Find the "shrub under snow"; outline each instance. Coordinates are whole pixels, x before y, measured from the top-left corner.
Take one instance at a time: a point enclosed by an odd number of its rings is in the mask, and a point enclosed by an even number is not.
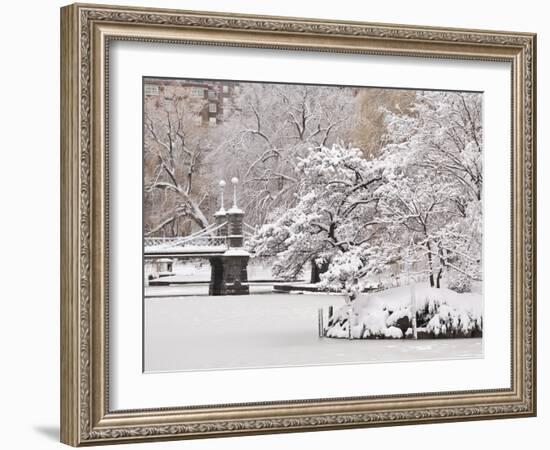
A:
[[[350,305],[345,305],[338,309],[329,321],[325,336],[336,338],[352,338],[356,339],[377,338],[391,338],[395,339],[412,336],[412,321],[410,288],[406,286],[386,290],[375,294],[362,295]],[[448,289],[438,289],[421,286],[416,286],[416,307],[417,333],[418,338],[480,337],[482,333],[482,296],[477,293],[458,293]],[[351,320],[351,332],[349,326]]]

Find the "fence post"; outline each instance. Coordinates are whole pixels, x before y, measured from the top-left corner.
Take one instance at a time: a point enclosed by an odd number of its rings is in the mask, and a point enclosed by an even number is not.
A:
[[[417,330],[416,309],[415,284],[414,280],[410,285],[411,308],[412,329],[413,333],[413,338],[417,340]]]
[[[348,305],[348,339],[351,340],[353,339],[352,332],[352,320],[351,322],[352,316],[352,309],[351,305]]]
[[[323,308],[319,308],[318,311],[318,336],[319,338],[323,338],[324,337],[324,333],[323,314]]]

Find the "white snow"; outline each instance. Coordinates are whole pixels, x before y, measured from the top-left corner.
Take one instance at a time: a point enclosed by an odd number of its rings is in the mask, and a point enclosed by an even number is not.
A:
[[[183,246],[146,246],[144,249],[144,253],[151,254],[159,254],[182,253],[197,253],[204,252],[209,253],[218,252],[223,253],[228,247],[224,245],[212,246],[205,245],[201,246],[197,245],[187,245]]]
[[[409,339],[354,340],[318,338],[317,319],[318,308],[323,308],[326,314],[329,305],[339,306],[344,304],[344,297],[308,293],[300,294],[277,294],[270,292],[271,286],[251,286],[251,295],[208,297],[208,286],[189,286],[146,288],[146,295],[161,295],[175,291],[182,296],[145,297],[144,362],[146,371],[173,371],[318,365],[474,358],[482,357],[482,339],[413,340]],[[385,328],[391,337],[397,337],[399,330]],[[393,299],[385,298],[386,303],[391,303]],[[385,297],[377,294],[380,302]]]
[[[432,332],[436,335],[445,334],[448,328],[460,330],[465,333],[475,328],[476,324],[480,324],[482,319],[482,295],[478,293],[458,293],[446,288],[435,289],[423,284],[415,286],[415,305],[417,312],[426,308],[431,317],[424,331]],[[403,336],[402,331],[390,330],[396,325],[397,321],[405,317],[411,318],[411,291],[409,286],[403,286],[369,294],[362,294],[353,302],[351,315],[352,321],[352,337],[357,339],[362,337],[381,336],[394,338]],[[344,306],[335,311],[334,318],[336,322],[328,331],[327,337],[348,337],[347,319],[350,317],[349,306]]]
[[[241,247],[232,247],[234,248],[230,248],[223,254],[226,256],[250,256],[250,253],[243,248]]]
[[[399,320],[405,317],[411,318],[412,314],[411,313],[411,309],[406,305],[402,305],[399,309],[389,314],[386,320],[386,326],[390,326],[395,323]]]
[[[194,283],[202,283],[209,282],[211,277],[211,267],[209,261],[203,258],[189,259],[176,261],[173,268],[173,277],[161,279],[162,281]],[[248,277],[249,281],[266,280],[272,279],[271,268],[270,263],[258,258],[254,258],[249,261],[248,268]],[[169,287],[148,287],[148,292],[152,295],[191,295],[187,292],[178,290],[177,286]],[[145,266],[146,270],[151,265],[146,262]]]
[[[400,328],[393,326],[390,327],[385,329],[384,331],[384,335],[389,338],[398,339],[403,337],[403,334]]]

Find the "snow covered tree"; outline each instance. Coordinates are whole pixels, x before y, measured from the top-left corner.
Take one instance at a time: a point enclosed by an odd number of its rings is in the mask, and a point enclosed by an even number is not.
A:
[[[177,235],[182,232],[177,229],[182,227],[182,223],[204,228],[208,225],[208,220],[202,208],[204,202],[208,197],[208,192],[200,181],[201,171],[205,155],[212,147],[216,137],[213,132],[197,125],[197,109],[203,106],[203,101],[194,109],[190,108],[187,101],[165,88],[165,95],[159,99],[155,98],[148,101],[155,101],[156,105],[147,105],[144,115],[145,189],[145,207],[149,209],[146,224],[146,235],[164,234]]]
[[[409,113],[387,113],[387,127],[385,153],[392,153],[403,161],[408,161],[422,167],[435,176],[450,176],[463,188],[464,194],[469,200],[481,200],[483,178],[482,163],[482,114],[481,95],[476,93],[425,91],[419,91]],[[463,208],[463,203],[457,203],[457,208]]]
[[[439,287],[442,274],[446,272],[449,286],[459,290],[468,290],[472,281],[481,280],[481,225],[482,211],[481,204],[483,184],[482,149],[481,94],[448,92],[420,92],[417,96],[409,112],[405,114],[388,113],[386,143],[382,153],[389,171],[386,175],[391,182],[384,186],[385,196],[381,207],[384,211],[384,220],[395,229],[394,233],[402,233],[403,246],[407,248],[405,253],[417,259],[426,258],[426,269],[431,285]]]
[[[464,217],[459,217],[456,221],[448,223],[442,232],[440,238],[440,256],[442,264],[447,269],[447,283],[448,287],[458,292],[470,292],[473,281],[482,281],[482,219],[481,202],[471,202],[464,213]]]
[[[225,161],[230,156],[226,169],[243,181],[242,196],[247,201],[243,206],[247,212],[247,221],[253,225],[263,225],[272,209],[293,207],[299,182],[296,178],[295,167],[298,159],[305,156],[311,148],[330,146],[338,140],[347,140],[358,117],[357,111],[358,105],[355,91],[342,87],[251,83],[242,85],[241,93],[236,100],[238,112],[226,126],[232,129],[233,134],[220,148],[216,157],[223,155]]]
[[[295,169],[296,187],[296,205],[289,209],[276,211],[270,218],[273,222],[262,227],[250,245],[258,256],[277,255],[273,269],[274,275],[289,279],[293,279],[300,274],[307,263],[311,262],[328,267],[328,271],[322,278],[326,288],[341,290],[357,283],[357,279],[379,268],[383,262],[372,258],[371,242],[377,234],[378,222],[373,220],[379,199],[375,194],[382,181],[381,168],[376,162],[366,160],[360,150],[336,144],[330,147],[311,148],[305,156],[299,159]]]
[[[446,248],[442,246],[442,237],[450,238],[445,232],[447,224],[454,221],[457,216],[452,200],[456,194],[455,185],[448,183],[434,183],[433,180],[404,174],[389,181],[377,192],[383,199],[380,203],[380,214],[379,221],[386,223],[386,231],[389,241],[399,244],[402,249],[401,259],[407,264],[412,264],[424,260],[426,273],[432,287],[439,287],[443,269],[441,262],[445,261],[444,257]]]
[[[388,113],[399,114],[404,114],[408,112],[413,100],[415,99],[415,90],[409,90],[376,88],[360,89],[357,96],[357,100],[359,104],[359,120],[358,125],[354,127],[352,137],[353,145],[361,149],[367,158],[378,157],[385,141],[386,127],[386,118]]]
[[[320,278],[322,287],[346,291],[352,299],[372,275],[387,272],[389,263],[413,265],[424,274],[432,287],[440,287],[444,275],[449,286],[457,290],[469,290],[472,281],[481,280],[481,202],[482,184],[481,155],[480,95],[442,92],[419,92],[411,106],[405,112],[387,113],[387,132],[383,149],[378,154],[365,156],[364,151],[339,144],[314,146],[299,150],[296,167],[291,177],[294,181],[294,202],[290,208],[288,203],[267,218],[273,222],[261,229],[252,244],[258,255],[277,255],[274,271],[277,276],[295,278],[310,260],[326,269]]]
[[[236,176],[240,179],[239,204],[246,212],[246,222],[260,230],[250,244],[257,256],[274,256],[276,261],[273,270],[276,276],[291,279],[301,273],[307,264],[312,264],[312,280],[329,289],[347,291],[351,298],[365,286],[368,279],[405,265],[420,273],[436,288],[443,282],[457,291],[469,290],[473,282],[481,280],[482,236],[482,196],[483,192],[481,94],[437,91],[400,91],[381,89],[261,83],[232,83],[231,88],[218,81],[191,83],[160,83],[162,95],[146,96],[144,121],[145,235],[187,235],[193,228],[206,228],[218,193],[218,181]]]

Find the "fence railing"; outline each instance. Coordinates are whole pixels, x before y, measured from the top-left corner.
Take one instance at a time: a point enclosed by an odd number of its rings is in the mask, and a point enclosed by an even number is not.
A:
[[[220,236],[215,234],[219,229],[226,225],[226,222],[219,224],[212,224],[207,227],[187,236],[179,237],[145,237],[144,242],[145,247],[154,247],[158,246],[167,247],[206,246],[217,246],[226,245],[226,236]]]
[[[145,238],[144,243],[145,247],[162,247],[166,248],[187,247],[195,246],[206,247],[212,247],[227,246],[227,237],[223,236],[195,236],[191,239],[173,238]]]
[[[187,236],[179,237],[151,237],[149,236],[144,238],[144,247],[176,247],[199,246],[220,246],[227,245],[227,236],[221,236],[216,234],[216,232],[227,225],[227,221],[221,224],[212,224],[207,227]],[[254,235],[257,229],[246,223],[243,223],[243,236],[245,242],[249,241]]]

